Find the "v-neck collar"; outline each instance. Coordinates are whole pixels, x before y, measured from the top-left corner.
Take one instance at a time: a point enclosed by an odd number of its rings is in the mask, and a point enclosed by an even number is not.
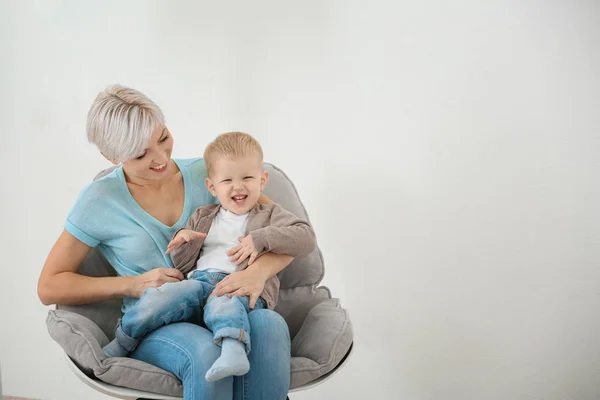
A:
[[[123,166],[121,166],[117,169],[117,173],[122,183],[121,187],[125,190],[125,195],[127,199],[137,210],[157,224],[159,224],[164,227],[171,229],[179,225],[187,219],[186,216],[189,215],[188,208],[190,207],[189,192],[188,186],[190,178],[189,177],[189,172],[187,168],[183,168],[177,160],[172,159],[180,170],[182,174],[184,189],[184,205],[180,217],[177,222],[171,226],[164,223],[153,216],[140,206],[131,193],[124,176]]]

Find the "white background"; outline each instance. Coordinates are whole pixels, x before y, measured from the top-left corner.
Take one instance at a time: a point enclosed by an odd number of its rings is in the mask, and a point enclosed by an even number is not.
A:
[[[59,348],[46,333],[46,308],[36,299],[36,278],[78,192],[107,163],[85,139],[85,116],[94,96],[107,84],[118,82],[142,90],[161,106],[176,140],[175,157],[197,157],[216,134],[237,129],[251,133],[263,143],[266,159],[282,168],[295,182],[312,218],[327,265],[325,282],[352,314],[357,349],[349,365],[329,382],[309,392],[294,394],[293,399],[517,400],[600,399],[600,195],[600,4],[596,1],[318,1],[197,2],[193,1],[0,1],[0,159],[2,163],[2,247],[0,356],[4,394],[47,399],[105,399],[75,379],[66,367]]]

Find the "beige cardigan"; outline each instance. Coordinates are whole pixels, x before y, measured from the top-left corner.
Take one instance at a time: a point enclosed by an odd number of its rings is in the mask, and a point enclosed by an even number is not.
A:
[[[246,230],[246,235],[251,234],[255,247],[260,255],[269,252],[288,255],[296,258],[307,254],[314,250],[316,243],[314,232],[309,223],[298,218],[277,204],[264,205],[258,204],[250,210]],[[196,267],[196,263],[199,258],[204,239],[195,239],[171,252],[171,256],[175,266],[186,275]],[[221,206],[213,204],[198,208],[187,221],[185,229],[191,229],[198,232],[208,233],[213,220]],[[265,300],[269,309],[273,309],[277,303],[279,288],[279,280],[276,275],[266,281],[261,297]],[[248,264],[248,258],[238,266],[236,271],[244,270]]]

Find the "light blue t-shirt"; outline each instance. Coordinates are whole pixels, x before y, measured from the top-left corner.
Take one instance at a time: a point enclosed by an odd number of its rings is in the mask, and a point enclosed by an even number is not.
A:
[[[194,159],[174,160],[182,173],[185,195],[183,212],[179,220],[172,226],[167,226],[150,215],[137,203],[130,193],[125,180],[122,167],[117,168],[107,175],[87,185],[80,194],[67,218],[65,229],[76,238],[88,245],[99,249],[120,276],[133,276],[141,274],[158,267],[173,267],[171,257],[165,253],[168,244],[175,232],[184,225],[190,216],[198,207],[219,202],[206,188],[205,181],[207,174],[204,160],[200,158]],[[125,298],[123,304],[123,312],[136,302],[136,298]]]

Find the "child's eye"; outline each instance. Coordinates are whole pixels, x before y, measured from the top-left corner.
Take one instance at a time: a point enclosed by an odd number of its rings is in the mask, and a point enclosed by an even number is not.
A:
[[[143,153],[143,154],[135,158],[138,160],[141,160],[146,154],[146,152]]]
[[[229,183],[233,181],[230,179],[226,179],[221,182],[225,183]]]
[[[252,176],[247,176],[243,178],[245,179],[243,180],[249,180],[255,178]]]
[[[161,143],[165,142],[169,137],[168,135],[166,136],[160,140]]]

